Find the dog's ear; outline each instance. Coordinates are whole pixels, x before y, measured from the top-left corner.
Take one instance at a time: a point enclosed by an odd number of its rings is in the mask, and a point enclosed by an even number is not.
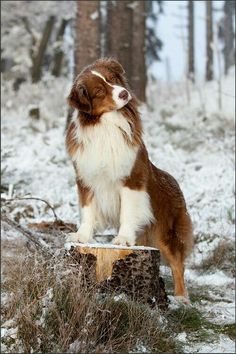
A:
[[[122,66],[119,62],[114,59],[109,59],[109,67],[115,72],[119,74],[124,74],[125,72],[124,68]]]
[[[83,85],[78,85],[78,87],[77,88],[74,84],[69,95],[67,99],[69,105],[79,110],[87,113],[91,113],[92,108],[91,103],[86,87]]]

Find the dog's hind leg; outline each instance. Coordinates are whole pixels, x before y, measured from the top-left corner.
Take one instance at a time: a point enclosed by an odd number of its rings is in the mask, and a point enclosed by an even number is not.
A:
[[[180,253],[172,254],[168,246],[161,242],[159,242],[158,247],[159,248],[162,255],[170,265],[174,282],[174,295],[177,296],[188,297],[188,294],[185,286],[184,277],[184,263]]]
[[[185,286],[184,277],[184,266],[185,260],[191,251],[193,247],[193,236],[192,223],[189,215],[186,210],[182,210],[175,219],[173,223],[171,228],[165,233],[165,237],[160,239],[161,240],[159,243],[160,250],[170,265],[172,271],[175,287],[174,292],[175,296],[181,296],[188,297],[187,291]]]

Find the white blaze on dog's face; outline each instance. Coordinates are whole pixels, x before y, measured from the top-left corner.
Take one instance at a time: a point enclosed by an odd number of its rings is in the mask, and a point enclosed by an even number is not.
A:
[[[127,105],[132,98],[130,93],[125,86],[127,85],[123,74],[124,72],[122,66],[114,60],[99,60],[94,64],[86,68],[76,79],[74,83],[68,99],[69,104],[80,111],[87,113],[88,120],[92,120],[88,117],[91,117],[94,122],[94,117],[98,117],[105,113],[118,110]]]
[[[129,92],[123,87],[118,85],[114,85],[110,83],[98,72],[94,70],[92,70],[91,73],[101,78],[105,83],[111,87],[112,87],[112,97],[116,105],[116,110],[120,109],[126,105],[131,99],[132,98]]]

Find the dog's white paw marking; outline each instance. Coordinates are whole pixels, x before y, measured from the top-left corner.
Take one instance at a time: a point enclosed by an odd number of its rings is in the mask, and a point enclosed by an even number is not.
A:
[[[112,242],[115,245],[132,246],[136,245],[135,244],[135,238],[131,237],[123,236],[124,235],[119,235],[115,237]]]
[[[93,240],[91,236],[89,235],[83,234],[78,231],[79,232],[73,233],[69,233],[67,237],[66,242],[85,243],[89,243],[93,242]]]
[[[170,308],[175,309],[182,307],[192,308],[192,305],[190,299],[189,301],[188,295],[182,296],[173,296],[169,295],[168,297],[170,301]]]
[[[185,305],[189,305],[189,306],[191,305],[190,298],[189,300],[188,296],[176,296],[174,297],[177,303]]]

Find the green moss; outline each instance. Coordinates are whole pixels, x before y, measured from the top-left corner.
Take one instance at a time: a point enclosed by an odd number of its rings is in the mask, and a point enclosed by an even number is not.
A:
[[[210,322],[208,322],[204,325],[211,329],[215,332],[217,333],[226,335],[230,337],[230,339],[235,340],[236,340],[236,328],[235,323],[233,324],[226,324],[224,325],[214,324]]]
[[[167,315],[168,320],[171,326],[172,323],[173,329],[174,331],[181,332],[183,331],[188,332],[200,330],[198,329],[201,328],[203,321],[201,313],[195,308],[194,307],[188,308],[185,307],[185,306],[181,306],[178,308],[170,311]]]
[[[214,302],[211,297],[207,294],[202,293],[201,295],[194,293],[190,293],[189,296],[191,303],[198,303],[202,301],[202,300],[207,301]]]
[[[193,333],[191,333],[190,338],[191,336],[191,341],[200,342],[209,342],[213,340],[214,336],[215,336],[213,331],[205,329],[206,328],[200,328],[199,330]]]
[[[153,344],[152,348],[152,352],[155,353],[165,353],[180,354],[184,353],[183,350],[182,345],[180,342],[173,338],[167,337],[166,336],[164,333],[160,333],[160,336],[159,336],[157,345]]]
[[[186,332],[189,341],[198,342],[209,342],[218,338],[219,334],[223,334],[227,336],[232,340],[236,340],[236,329],[235,324],[231,324],[221,325],[212,323],[205,319],[201,312],[195,308],[187,308],[183,306],[173,310],[169,311],[169,312],[167,317],[171,328],[177,334],[182,332]]]

